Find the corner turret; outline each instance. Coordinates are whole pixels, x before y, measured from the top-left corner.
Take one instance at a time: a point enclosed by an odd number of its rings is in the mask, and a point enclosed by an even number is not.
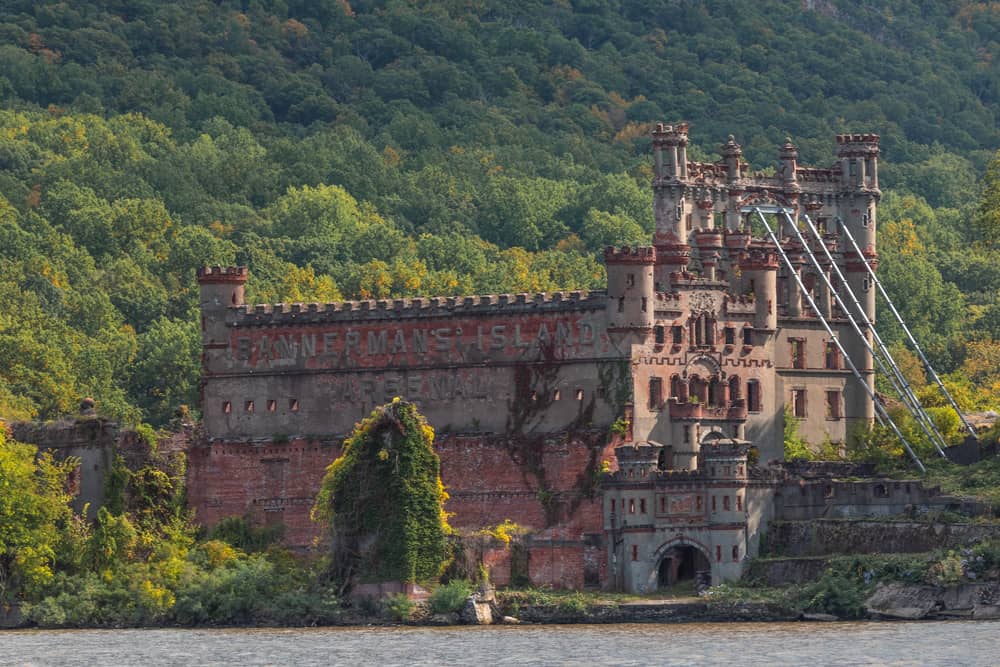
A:
[[[245,284],[248,276],[247,267],[202,267],[197,270],[197,279],[199,284],[202,333],[202,343],[205,354],[204,362],[207,368],[212,367],[216,352],[212,348],[224,350],[229,344],[226,317],[229,307],[244,306]]]
[[[608,279],[608,303],[607,308],[609,324],[613,328],[651,330],[654,322],[654,297],[653,268],[656,261],[656,253],[653,247],[626,247],[618,248],[610,246],[605,249],[604,257]]]

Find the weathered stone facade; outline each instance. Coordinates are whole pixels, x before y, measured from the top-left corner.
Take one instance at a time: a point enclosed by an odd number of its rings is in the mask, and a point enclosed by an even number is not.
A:
[[[189,498],[201,521],[211,524],[228,515],[250,515],[262,521],[285,523],[290,544],[306,546],[320,533],[307,516],[325,466],[339,454],[339,443],[372,408],[399,395],[415,402],[436,430],[453,526],[476,529],[510,519],[530,529],[527,572],[533,583],[575,587],[600,584],[638,591],[706,570],[715,582],[737,577],[772,507],[768,465],[782,458],[783,409],[790,404],[809,440],[843,442],[852,423],[872,420],[872,403],[847,370],[769,242],[756,236],[744,206],[776,202],[799,215],[806,211],[824,229],[840,216],[874,262],[878,136],[839,136],[837,168],[801,168],[791,142],[781,152],[776,176],[749,175],[733,139],[722,147],[723,160],[712,165],[686,161],[687,125],[681,124],[654,131],[656,231],[652,247],[606,250],[607,291],[403,299],[322,304],[245,305],[245,268],[206,268],[199,272],[202,299],[203,369],[202,404],[207,438],[190,453]],[[782,240],[810,293],[871,385],[871,360],[794,242]],[[874,320],[874,291],[868,290],[862,267],[834,233],[824,238]]]

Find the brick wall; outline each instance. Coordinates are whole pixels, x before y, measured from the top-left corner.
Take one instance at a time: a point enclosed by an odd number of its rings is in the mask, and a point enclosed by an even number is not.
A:
[[[435,446],[442,461],[442,477],[450,497],[446,505],[453,528],[471,531],[510,520],[530,530],[527,546],[529,576],[534,584],[573,587],[602,582],[606,568],[601,509],[594,482],[594,473],[605,459],[613,461],[613,446],[604,432],[590,431],[578,433],[516,438],[480,435],[442,435]],[[210,527],[227,516],[248,516],[257,523],[282,523],[286,526],[285,541],[292,548],[305,549],[324,534],[322,527],[310,520],[309,513],[326,467],[340,454],[339,443],[295,438],[285,443],[205,442],[190,448],[188,470],[188,499],[198,521]],[[510,578],[509,556],[491,555],[496,582]]]

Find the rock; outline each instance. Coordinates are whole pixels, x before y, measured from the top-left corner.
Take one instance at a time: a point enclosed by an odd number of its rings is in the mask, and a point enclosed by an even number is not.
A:
[[[485,625],[492,624],[492,611],[489,603],[477,601],[477,595],[470,595],[467,599],[464,607],[461,613],[461,618],[462,622],[468,624]]]
[[[838,617],[830,614],[818,613],[804,613],[801,620],[808,621],[831,622],[840,620]]]
[[[879,584],[872,596],[865,603],[865,608],[869,613],[878,617],[907,620],[915,620],[925,618],[940,606],[939,597],[940,591],[934,587],[896,583]]]
[[[990,605],[983,605],[977,603],[974,607],[972,613],[972,618],[976,620],[993,620],[1000,619],[1000,606]]]
[[[506,625],[518,625],[522,623],[518,618],[510,616],[502,616],[502,623]]]
[[[458,623],[459,619],[459,615],[455,613],[443,613],[441,614],[432,614],[427,620],[428,625],[444,626],[445,625],[454,625]]]

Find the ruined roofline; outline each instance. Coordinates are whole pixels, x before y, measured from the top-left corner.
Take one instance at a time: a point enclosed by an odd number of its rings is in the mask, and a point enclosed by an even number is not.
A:
[[[452,297],[420,297],[392,299],[347,301],[332,303],[287,303],[233,306],[229,308],[230,320],[234,325],[316,323],[336,321],[383,320],[470,315],[509,314],[547,312],[567,312],[585,310],[600,310],[606,308],[606,292],[602,290],[579,290],[532,294],[527,293]]]

